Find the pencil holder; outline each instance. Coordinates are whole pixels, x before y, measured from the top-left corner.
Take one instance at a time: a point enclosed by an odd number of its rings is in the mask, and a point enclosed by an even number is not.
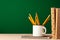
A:
[[[40,25],[33,25],[33,36],[43,36],[43,34],[46,34],[46,28],[44,26]],[[45,30],[45,32],[42,31]]]

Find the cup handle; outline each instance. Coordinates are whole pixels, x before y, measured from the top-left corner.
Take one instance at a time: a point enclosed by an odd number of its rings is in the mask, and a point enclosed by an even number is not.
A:
[[[46,33],[46,28],[45,27],[41,27],[45,30],[45,32],[43,32],[43,34],[47,34]]]

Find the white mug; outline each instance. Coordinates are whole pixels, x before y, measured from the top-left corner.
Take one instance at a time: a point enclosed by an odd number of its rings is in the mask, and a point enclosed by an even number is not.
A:
[[[33,25],[33,36],[43,36],[43,34],[46,34],[46,28],[44,26],[40,25]],[[44,32],[42,31],[45,30]]]

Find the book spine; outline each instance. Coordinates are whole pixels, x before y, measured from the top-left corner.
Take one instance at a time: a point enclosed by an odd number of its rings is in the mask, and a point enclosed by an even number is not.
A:
[[[55,8],[51,8],[51,24],[52,28],[51,26],[52,30],[52,39],[55,39],[55,35],[56,27],[56,9]]]
[[[60,8],[56,8],[56,36],[55,34],[56,39],[60,39]]]

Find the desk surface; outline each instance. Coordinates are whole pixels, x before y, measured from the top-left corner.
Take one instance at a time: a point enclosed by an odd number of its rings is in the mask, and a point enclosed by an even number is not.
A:
[[[20,36],[29,36],[27,35],[31,36],[33,34],[0,34],[0,40],[41,40],[37,38],[38,39],[29,38],[31,39],[27,38],[23,38]]]

